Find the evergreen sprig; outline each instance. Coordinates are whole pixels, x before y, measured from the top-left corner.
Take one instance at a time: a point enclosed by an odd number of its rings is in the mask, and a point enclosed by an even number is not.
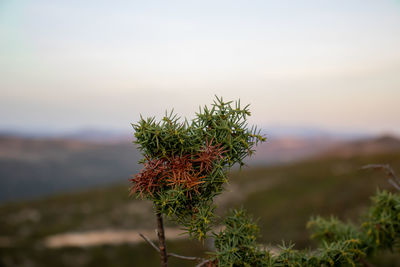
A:
[[[199,239],[205,238],[210,229],[210,224],[214,216],[213,198],[222,192],[223,186],[227,181],[227,171],[235,164],[244,165],[243,160],[254,152],[254,146],[265,139],[256,127],[248,128],[246,117],[250,116],[249,105],[242,108],[239,101],[224,102],[222,98],[217,97],[211,107],[200,108],[194,119],[190,122],[185,119],[182,123],[178,116],[172,112],[166,114],[158,123],[154,117],[145,119],[142,116],[138,123],[133,125],[135,132],[136,143],[144,156],[142,162],[144,166],[143,170],[132,178],[131,194],[153,201],[158,211],[176,221],[185,227],[190,235]]]

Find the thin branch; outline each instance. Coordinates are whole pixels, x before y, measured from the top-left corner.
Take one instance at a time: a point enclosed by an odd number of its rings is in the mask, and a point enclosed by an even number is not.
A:
[[[390,179],[389,178],[389,183],[395,187],[396,189],[400,191],[400,185],[395,182],[394,180]]]
[[[141,233],[138,234],[149,244],[158,252],[160,252],[159,248],[149,239]]]
[[[363,166],[362,169],[373,169],[384,170],[387,175],[394,179],[398,182],[400,182],[400,180],[397,176],[394,171],[390,166],[389,164],[368,164]]]
[[[172,257],[181,258],[179,259],[194,260],[198,261],[202,260],[206,260],[204,258],[194,257],[188,256],[184,256],[173,253],[168,253],[167,255]]]
[[[167,256],[174,257],[187,260],[191,260],[202,261],[202,264],[209,261],[209,260],[203,258],[197,257],[184,256],[173,253],[167,253]],[[160,250],[151,240],[141,233],[138,234],[149,244],[158,252],[160,252]],[[203,265],[199,265],[197,266],[201,266]]]
[[[208,263],[210,261],[206,259],[205,259],[197,265],[194,267],[201,267]]]
[[[394,170],[391,168],[389,164],[368,164],[370,165],[365,165],[361,168],[364,169],[373,169],[382,170],[384,171],[386,175],[390,177],[389,182],[392,185],[398,190],[400,191],[400,181],[399,177],[395,174]]]

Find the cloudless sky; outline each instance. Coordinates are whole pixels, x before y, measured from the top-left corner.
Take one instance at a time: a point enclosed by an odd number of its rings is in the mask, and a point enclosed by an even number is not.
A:
[[[174,108],[179,113],[190,118],[199,106],[210,103],[216,94],[230,100],[240,98],[243,103],[251,103],[252,117],[251,122],[262,126],[277,125],[315,126],[334,131],[359,131],[371,133],[393,132],[400,134],[400,1],[391,0],[297,1],[282,0],[270,1],[190,1],[90,1],[0,0],[0,130],[49,131],[68,131],[85,127],[119,130],[129,129],[130,123],[138,120],[140,112],[145,116],[162,115],[166,109]]]

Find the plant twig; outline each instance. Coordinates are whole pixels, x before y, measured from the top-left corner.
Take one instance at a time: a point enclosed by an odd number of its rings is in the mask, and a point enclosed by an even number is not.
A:
[[[149,239],[144,235],[141,233],[138,234],[149,244],[157,251],[160,252],[159,248]]]
[[[161,267],[167,267],[168,255],[167,257],[166,244],[165,235],[163,223],[162,215],[157,209],[156,213],[157,219],[157,232],[159,244],[158,244],[161,261]]]
[[[396,189],[400,191],[400,179],[396,174],[389,164],[369,164],[363,166],[362,169],[374,169],[383,170],[388,177],[389,175],[389,183],[395,187]]]
[[[191,260],[202,261],[201,264],[205,264],[203,263],[210,261],[208,260],[203,258],[197,257],[185,256],[173,253],[167,253],[167,256],[170,257],[174,257],[187,260]],[[141,233],[138,234],[149,244],[158,252],[160,253],[160,250],[151,240]],[[201,265],[196,265],[199,266],[203,266]]]
[[[203,266],[211,260],[204,259],[204,260],[194,267],[202,267]]]
[[[166,255],[182,259],[191,260],[206,260],[203,258],[188,256],[179,255],[174,253],[169,253]]]
[[[395,187],[396,189],[400,191],[400,185],[397,184],[394,180],[390,179],[389,178],[389,183]]]

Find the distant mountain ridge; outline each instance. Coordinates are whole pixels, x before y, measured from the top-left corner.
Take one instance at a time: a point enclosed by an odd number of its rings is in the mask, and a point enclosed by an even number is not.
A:
[[[127,127],[124,129],[107,129],[87,127],[81,129],[65,131],[57,130],[50,131],[34,130],[29,130],[31,131],[14,129],[12,130],[0,129],[0,136],[17,136],[23,138],[54,139],[68,139],[84,141],[104,142],[127,141],[133,139],[133,131],[131,127]],[[342,130],[334,131],[315,126],[299,125],[268,124],[258,128],[269,138],[299,138],[303,139],[320,138],[326,138],[344,140],[342,139],[352,140],[364,138],[371,138],[373,135],[357,131],[348,131]]]
[[[93,137],[87,141],[71,138],[66,139],[56,138],[27,138],[7,135],[0,137],[0,201],[16,200],[26,198],[32,198],[62,192],[80,190],[91,187],[118,182],[124,183],[129,186],[128,180],[131,175],[137,173],[141,167],[137,163],[141,156],[135,145],[131,143],[130,137],[105,141],[95,141]],[[392,136],[384,136],[376,138],[369,138],[352,141],[348,141],[322,136],[314,138],[294,137],[279,137],[270,136],[267,141],[258,146],[255,155],[246,162],[251,166],[259,166],[284,164],[309,158],[332,157],[339,157],[344,158],[352,156],[387,152],[400,150],[400,139]]]
[[[334,146],[320,154],[323,156],[334,156],[339,157],[346,158],[358,155],[370,155],[375,154],[395,152],[400,150],[400,138],[390,135],[384,135],[375,138],[371,138],[352,141],[343,142]]]
[[[262,127],[263,131],[267,136],[277,138],[297,138],[306,139],[325,138],[341,140],[352,140],[364,138],[370,138],[374,135],[356,131],[333,131],[317,127],[309,126],[301,126],[279,125],[267,125]]]
[[[131,143],[96,143],[65,139],[48,139],[26,138],[7,136],[1,136],[0,141],[0,201],[15,200],[23,198],[32,198],[55,193],[78,190],[95,186],[118,182],[124,182],[128,185],[128,178],[139,170],[138,161],[141,157],[135,146]]]
[[[267,142],[260,144],[256,149],[256,155],[248,162],[251,164],[261,165],[282,164],[309,158],[332,157],[348,158],[349,157],[359,155],[366,155],[400,151],[400,138],[390,135],[383,135],[378,137],[364,138],[353,140],[340,139],[327,136],[328,137],[321,136],[313,138],[291,137],[285,137],[281,138],[273,137],[267,139]]]
[[[267,139],[267,141],[257,146],[255,155],[249,159],[249,164],[262,165],[282,164],[300,160],[309,157],[315,156],[343,141],[338,140],[326,137],[312,138],[290,137],[276,138],[278,137],[272,137]]]
[[[92,143],[75,140],[54,138],[55,139],[22,138],[15,136],[0,136],[0,159],[14,159],[32,161],[44,159],[56,159],[64,156],[65,154],[82,151],[90,149],[95,149],[99,145]]]

